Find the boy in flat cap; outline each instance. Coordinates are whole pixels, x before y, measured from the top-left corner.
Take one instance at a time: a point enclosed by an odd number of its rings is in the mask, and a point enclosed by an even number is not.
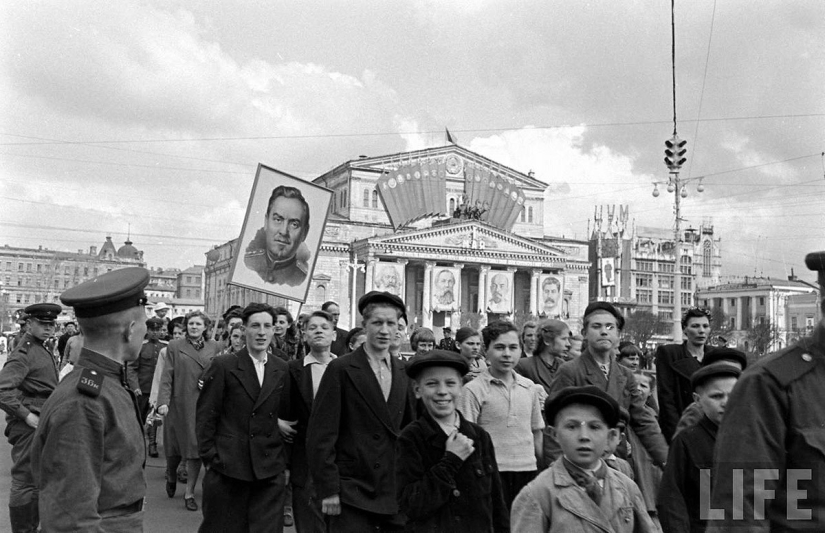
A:
[[[608,467],[601,458],[608,444],[608,437],[617,431],[616,426],[619,420],[619,405],[612,397],[597,386],[564,388],[546,402],[545,414],[555,440],[560,444],[562,454],[549,468],[541,473],[518,494],[511,511],[511,530],[521,532],[536,532],[565,533],[570,531],[591,532],[653,532],[657,530],[647,513],[640,491],[630,478]]]
[[[42,406],[58,384],[58,374],[54,358],[44,344],[54,333],[56,319],[62,310],[58,304],[40,303],[28,306],[25,310],[28,328],[9,356],[0,374],[0,406],[7,414],[6,436],[12,448],[11,488],[9,502],[9,513],[12,533],[36,531],[39,522],[38,493],[32,475],[30,456],[33,434],[38,425]]]
[[[564,388],[574,386],[596,386],[611,396],[630,413],[629,430],[634,432],[657,466],[661,467],[667,460],[667,446],[655,416],[645,408],[645,401],[638,387],[632,370],[617,363],[614,353],[619,341],[619,337],[624,324],[624,318],[610,303],[597,301],[589,304],[584,312],[582,333],[587,341],[585,350],[580,357],[562,364],[559,368],[548,393],[551,398]],[[545,435],[545,455],[548,462],[558,456],[559,450],[551,435]]]
[[[82,351],[73,371],[61,381],[44,405],[32,448],[32,470],[39,487],[42,530],[50,532],[101,531],[140,532],[143,527],[145,444],[137,401],[126,380],[125,363],[138,357],[146,331],[144,287],[149,283],[149,272],[144,268],[132,267],[109,272],[66,291],[60,296],[63,303],[73,307],[85,339]]]
[[[364,295],[358,303],[367,337],[366,342],[356,350],[330,362],[318,387],[307,429],[307,452],[310,472],[323,513],[329,516],[329,532],[402,531],[404,524],[396,499],[395,466],[395,447],[399,432],[414,419],[414,406],[403,361],[390,356],[389,349],[397,334],[399,320],[406,317],[404,302],[397,296],[390,293],[373,291]]]
[[[713,456],[717,432],[722,419],[729,396],[741,372],[738,368],[723,361],[700,367],[690,378],[695,401],[701,408],[704,416],[697,424],[677,434],[671,444],[668,460],[661,482],[657,504],[658,515],[664,531],[676,533],[704,533],[708,521],[701,518],[700,485],[701,469],[709,473],[713,465]],[[711,484],[709,479],[706,486],[710,489]]]
[[[492,441],[489,434],[478,425],[466,420],[455,407],[461,393],[462,377],[469,371],[465,357],[452,351],[435,350],[412,357],[406,369],[407,374],[413,381],[414,394],[426,408],[421,417],[403,429],[398,442],[396,468],[396,477],[399,506],[408,519],[407,529],[412,531],[501,532],[509,531],[509,514],[504,499]]]

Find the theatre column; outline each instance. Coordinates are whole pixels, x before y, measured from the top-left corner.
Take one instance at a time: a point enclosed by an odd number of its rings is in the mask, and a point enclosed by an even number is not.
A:
[[[365,286],[365,294],[369,292],[374,290],[374,275],[376,263],[376,259],[372,256],[368,256],[367,261],[366,273]]]
[[[539,304],[540,294],[540,288],[539,284],[540,280],[541,269],[531,269],[530,288],[530,303],[529,308],[531,315],[538,316],[540,307]]]
[[[422,315],[422,326],[432,329],[432,316],[431,297],[432,275],[435,262],[427,261],[425,263],[423,287]]]
[[[406,301],[406,289],[407,281],[406,270],[406,266],[408,263],[408,259],[399,259],[396,261],[401,267],[401,271],[403,275],[403,281],[400,288],[401,294],[399,295],[408,307],[409,310],[409,302]]]
[[[481,315],[486,317],[486,313],[487,291],[490,266],[486,265],[480,265],[479,270],[478,304],[476,309],[472,310],[475,312],[479,312]]]
[[[460,286],[459,293],[460,298],[458,302],[458,309],[451,314],[450,326],[452,327],[454,332],[461,327],[461,310],[462,302],[466,296],[463,294],[464,286],[462,272],[464,265],[463,263],[455,263],[454,266],[459,269],[459,275],[456,281]]]

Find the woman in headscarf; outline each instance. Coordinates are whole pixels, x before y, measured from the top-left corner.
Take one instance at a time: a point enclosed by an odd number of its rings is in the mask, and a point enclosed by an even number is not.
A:
[[[199,382],[204,371],[218,352],[218,343],[205,337],[211,320],[201,311],[195,311],[186,315],[184,321],[185,337],[169,342],[158,398],[158,413],[166,416],[167,434],[177,447],[186,463],[187,471],[187,483],[184,499],[186,509],[197,512],[198,506],[194,498],[194,492],[201,468],[201,460],[199,456],[196,435],[196,406],[201,386]],[[175,471],[167,463],[167,494],[170,484],[175,484]],[[175,495],[172,489],[170,497]]]

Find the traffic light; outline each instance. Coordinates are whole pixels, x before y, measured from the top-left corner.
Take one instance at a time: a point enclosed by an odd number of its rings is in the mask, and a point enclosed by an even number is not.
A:
[[[672,138],[665,141],[666,148],[664,161],[670,170],[677,172],[686,161],[686,150],[685,146],[687,142],[686,140],[681,140],[678,136],[674,135]]]

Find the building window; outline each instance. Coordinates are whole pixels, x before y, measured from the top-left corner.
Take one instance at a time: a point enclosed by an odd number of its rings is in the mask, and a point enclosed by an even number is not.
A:
[[[658,268],[659,272],[671,273],[674,272],[674,264],[672,263],[659,263]]]
[[[456,207],[456,203],[454,198],[450,198],[449,201],[449,213],[451,217],[454,212],[455,212]]]
[[[528,218],[527,222],[529,223],[533,223],[533,207],[531,206],[529,207],[528,208],[528,213],[527,218]]]
[[[692,279],[689,277],[681,277],[681,283],[680,285],[682,290],[692,290]]]
[[[636,279],[636,287],[644,287],[648,288],[653,286],[653,276],[650,274],[637,274]]]
[[[673,312],[669,310],[661,310],[657,312],[660,319],[661,320],[667,322],[669,322],[673,320]],[[667,326],[666,324],[664,329],[667,329],[668,325]]]
[[[12,263],[9,261],[7,261],[6,264],[6,270],[12,270]]]
[[[647,271],[652,272],[653,270],[653,263],[649,261],[640,261],[636,260],[637,270],[643,271]]]
[[[712,245],[709,240],[706,240],[703,246],[703,277],[711,277],[711,267]]]
[[[791,329],[795,331],[796,330],[797,330],[798,325],[796,316],[792,316],[791,319]]]
[[[186,296],[187,298],[191,298],[191,290],[187,288],[186,291]]]
[[[759,297],[759,304],[760,306],[764,306],[765,304],[765,298],[763,297]]]
[[[378,195],[377,190],[373,190],[372,193],[372,208],[378,208]]]
[[[689,266],[682,266],[680,269],[681,273],[687,275],[691,275],[692,273],[691,267]]]
[[[324,302],[326,299],[326,289],[324,285],[318,285],[315,292],[316,300],[320,302]]]
[[[658,284],[659,288],[664,289],[672,289],[674,286],[674,280],[673,276],[660,275],[658,280]]]
[[[67,264],[64,269],[64,273],[65,275],[69,275],[70,273],[70,268]]]
[[[363,207],[370,207],[370,191],[366,189],[363,192]]]
[[[526,209],[524,209],[523,206],[520,212],[520,222],[523,223],[525,222],[526,218]]]
[[[28,272],[32,272],[32,265],[31,263],[27,263],[26,266],[26,271]]]
[[[735,307],[736,305],[736,298],[730,298],[730,305],[731,307]]]
[[[37,264],[37,272],[42,272],[42,264]]]
[[[88,277],[89,275],[89,269],[87,265],[85,268],[84,266],[84,277]]]
[[[55,289],[59,289],[59,280],[55,279],[57,280],[54,280],[54,287]]]
[[[641,304],[652,304],[653,299],[652,298],[652,290],[636,290],[637,296],[637,302]]]
[[[658,303],[664,305],[671,305],[674,303],[673,298],[673,291],[658,291]]]
[[[736,321],[735,317],[731,317],[730,320],[730,328],[731,330],[735,330],[736,328]]]
[[[688,293],[681,293],[681,298],[682,306],[692,306],[693,296],[692,294]]]
[[[24,267],[23,263],[18,263],[18,270],[19,272],[23,272],[24,271]]]

